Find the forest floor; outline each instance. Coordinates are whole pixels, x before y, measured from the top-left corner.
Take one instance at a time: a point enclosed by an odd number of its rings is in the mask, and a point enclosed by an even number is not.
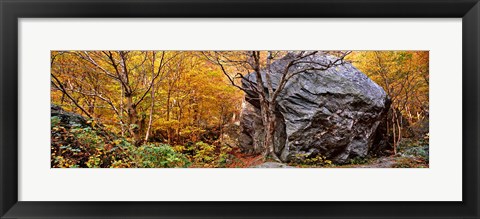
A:
[[[331,161],[320,157],[306,159],[301,163],[279,163],[272,160],[265,160],[262,155],[253,155],[242,152],[239,148],[217,143],[205,143],[201,141],[189,144],[172,146],[161,142],[149,142],[138,145],[133,144],[131,140],[105,131],[100,127],[96,126],[75,114],[65,112],[58,109],[51,118],[51,168],[58,168],[156,168],[242,168],[283,168],[287,167],[310,168],[429,168],[429,145],[428,135],[423,139],[403,139],[398,145],[396,155],[379,157],[354,158],[349,160],[347,164],[335,164]]]
[[[351,164],[339,166],[336,167],[345,168],[428,168],[429,166],[428,162],[424,160],[424,159],[420,157],[410,156],[389,156],[387,157],[382,157],[370,159],[367,163],[363,164]]]
[[[383,157],[375,159],[369,163],[367,164],[347,165],[343,167],[354,168],[391,168],[395,166],[395,164],[397,164],[396,158],[394,156],[391,156],[387,157]]]
[[[251,155],[240,152],[242,151],[238,148],[234,148],[231,152],[234,158],[232,159],[233,161],[226,167],[231,168],[243,168],[254,167],[263,163],[264,161],[262,155]]]
[[[248,168],[257,167],[261,165],[261,167],[274,168],[282,167],[305,168],[428,168],[429,166],[428,160],[421,156],[416,156],[401,154],[394,155],[382,157],[367,158],[359,160],[354,163],[339,165],[333,164],[329,166],[296,165],[292,164],[282,164],[275,162],[264,162],[261,155],[250,155],[242,153],[240,150],[237,150],[232,153],[235,157],[233,162],[226,167],[233,168]]]

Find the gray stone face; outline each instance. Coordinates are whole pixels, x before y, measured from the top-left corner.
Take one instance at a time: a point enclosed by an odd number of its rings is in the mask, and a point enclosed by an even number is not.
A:
[[[238,139],[239,145],[240,148],[249,153],[261,153],[261,145],[263,144],[263,140],[264,132],[262,126],[262,121],[260,115],[260,110],[249,103],[245,101],[242,104],[242,110],[240,116],[240,121],[241,131],[240,135]]]
[[[88,127],[87,121],[80,115],[73,113],[65,111],[59,106],[52,104],[51,105],[51,117],[55,116],[59,118],[61,125],[69,128],[74,127]]]
[[[240,135],[238,139],[239,145],[244,151],[251,153],[262,153],[263,138],[265,133],[262,124],[262,120],[260,114],[260,110],[245,100],[242,104],[241,119],[241,131]],[[286,141],[285,127],[285,123],[283,119],[281,114],[276,115],[276,128],[274,140],[276,145],[275,150],[276,154],[280,154],[284,148]]]
[[[389,100],[384,90],[365,75],[350,64],[346,63],[341,66],[333,67],[325,71],[316,70],[294,76],[288,83],[277,100],[277,124],[275,151],[282,161],[293,161],[307,157],[323,156],[337,163],[342,163],[356,156],[365,157],[374,145],[377,134],[377,128],[384,117],[389,106]],[[248,101],[243,109],[241,121],[242,135],[240,143],[241,147],[254,152],[258,152],[264,134],[259,109],[254,94],[247,94],[246,99]],[[275,88],[288,61],[288,57],[277,61],[272,64],[272,78]],[[325,63],[336,59],[333,57],[318,54],[308,58],[308,63],[291,70],[307,67],[313,63]],[[254,75],[250,73],[247,77],[254,81]],[[244,82],[244,86],[248,86],[248,83]]]

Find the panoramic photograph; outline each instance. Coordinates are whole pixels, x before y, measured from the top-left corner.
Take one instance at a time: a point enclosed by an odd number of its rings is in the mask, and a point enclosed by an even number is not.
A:
[[[143,51],[84,50],[80,51],[51,51],[51,168],[429,168],[429,51],[204,51]]]

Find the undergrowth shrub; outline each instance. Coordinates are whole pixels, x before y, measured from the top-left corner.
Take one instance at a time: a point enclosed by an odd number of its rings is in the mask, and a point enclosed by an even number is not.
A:
[[[362,157],[356,156],[358,157],[355,157],[349,160],[349,163],[353,165],[358,165],[365,164],[369,163],[370,160],[366,157]]]
[[[303,167],[327,167],[334,166],[334,165],[330,159],[329,161],[326,157],[319,154],[313,156],[305,154],[296,154],[295,157],[290,164],[293,165]]]
[[[57,125],[51,128],[51,167],[56,168],[60,168],[67,167],[71,168],[82,167],[98,168],[113,167],[134,167],[134,166],[128,153],[113,142],[103,136],[98,134],[97,131],[89,127],[81,127],[73,126],[73,128],[66,128],[57,124]],[[52,125],[55,125],[53,118]]]
[[[398,154],[399,156],[408,157],[415,157],[423,161],[428,164],[429,160],[429,138],[428,133],[425,137],[418,139],[402,139],[402,140],[399,145],[398,150]]]
[[[147,144],[141,146],[137,148],[130,148],[131,152],[134,156],[137,167],[146,168],[158,168],[181,167],[187,167],[190,165],[190,161],[182,154],[177,152],[170,146],[166,144],[161,144],[157,145],[153,144]]]
[[[78,125],[74,125],[69,128],[62,126],[59,118],[55,116],[51,118],[51,167],[56,168],[76,168],[80,167],[97,168],[153,168],[176,167],[187,167],[190,163],[186,156],[176,151],[168,145],[164,144],[148,144],[137,147],[125,139],[117,137],[107,136],[98,130],[89,127],[85,127]]]
[[[224,146],[219,146],[212,144],[208,144],[200,141],[194,144],[188,145],[184,151],[189,157],[192,163],[192,167],[208,168],[209,167],[225,167],[234,158],[230,153],[232,149],[228,146],[222,145]]]

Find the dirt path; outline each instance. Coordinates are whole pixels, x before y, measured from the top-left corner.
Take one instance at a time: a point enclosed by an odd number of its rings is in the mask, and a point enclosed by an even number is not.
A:
[[[263,163],[263,159],[262,155],[250,155],[242,153],[239,148],[234,148],[231,153],[234,157],[232,163],[228,165],[228,168],[246,168],[253,167],[259,165]]]
[[[389,156],[391,157],[382,157],[376,160],[371,163],[366,164],[352,165],[343,166],[341,167],[348,168],[393,168],[396,163],[397,163],[395,157]]]
[[[242,153],[239,149],[235,149],[230,153],[233,155],[233,159],[231,163],[226,167],[231,168],[276,168],[297,167],[295,166],[290,166],[287,164],[282,164],[274,162],[265,162],[261,155],[251,155]],[[393,156],[383,157],[369,160],[368,163],[362,164],[354,164],[340,165],[333,167],[310,167],[313,168],[391,168],[400,167],[401,162],[402,158]],[[428,167],[428,163],[425,165],[420,164],[415,158],[409,158],[411,164],[417,163],[422,167]],[[405,166],[408,168],[414,166]],[[309,168],[308,166],[306,167],[300,167],[303,168]]]
[[[352,164],[344,165],[333,167],[322,167],[325,168],[394,168],[395,164],[397,164],[397,161],[395,157],[391,156],[392,157],[382,157],[370,162],[366,164]],[[292,167],[296,168],[293,166],[289,166],[285,164],[283,164],[271,162],[261,163],[262,159],[255,161],[257,162],[247,162],[253,159],[245,159],[244,157],[243,161],[245,166],[241,166],[243,167],[270,168],[281,168]],[[323,168],[321,167],[310,167],[313,168]]]

